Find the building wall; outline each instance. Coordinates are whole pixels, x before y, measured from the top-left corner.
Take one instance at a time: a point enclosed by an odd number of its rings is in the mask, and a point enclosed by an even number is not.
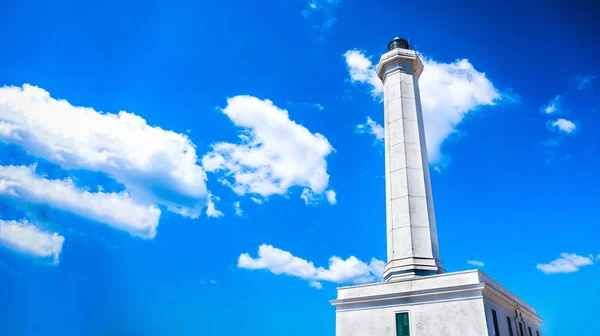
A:
[[[528,315],[526,311],[519,311],[520,313],[518,319],[515,315],[515,304],[509,305],[495,297],[487,295],[484,298],[486,318],[489,336],[510,336],[508,323],[507,320],[507,316],[511,318],[512,327],[514,336],[529,336],[528,327],[531,327],[532,336],[537,336],[536,331],[540,331],[540,324],[532,319]],[[499,335],[496,335],[494,330],[492,309],[496,311],[499,330]],[[521,335],[518,324],[520,321],[523,325],[523,329],[524,335]]]
[[[535,309],[480,271],[472,270],[422,277],[416,277],[395,281],[344,287],[338,289],[338,298],[331,303],[336,306],[336,336],[396,336],[396,313],[409,312],[411,336],[510,336],[506,319],[507,315],[512,318],[513,336],[530,336],[527,327],[532,328],[532,336],[536,336],[542,321],[536,314]],[[499,335],[494,332],[492,309],[496,311],[498,321]],[[518,325],[523,316],[524,335],[518,333]],[[515,309],[518,313],[519,319],[515,319]]]
[[[483,299],[480,297],[466,300],[434,302],[424,304],[391,306],[374,309],[348,310],[336,311],[336,336],[396,336],[395,325],[395,312],[409,312],[409,316],[411,336],[477,336],[488,335]]]

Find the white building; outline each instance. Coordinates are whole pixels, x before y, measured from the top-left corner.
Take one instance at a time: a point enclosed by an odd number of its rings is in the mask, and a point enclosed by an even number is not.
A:
[[[411,50],[407,41],[397,38],[388,44],[388,52],[382,55],[376,71],[384,86],[387,251],[388,260],[384,274],[384,282],[371,284],[338,288],[338,299],[331,302],[336,308],[336,336],[539,336],[541,319],[537,316],[535,310],[479,270],[446,273],[440,258],[418,81],[424,66],[415,51]]]

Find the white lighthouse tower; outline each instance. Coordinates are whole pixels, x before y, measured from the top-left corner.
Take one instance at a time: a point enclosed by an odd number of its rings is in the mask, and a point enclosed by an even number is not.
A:
[[[388,260],[384,274],[384,280],[390,281],[409,276],[443,273],[443,266],[440,260],[426,144],[420,98],[418,80],[423,70],[423,65],[415,51],[409,49],[408,42],[397,37],[388,46],[388,53],[383,55],[377,69],[377,74],[384,84],[385,163],[386,180],[386,209]]]
[[[336,336],[539,336],[541,319],[537,316],[535,310],[479,270],[446,273],[440,257],[418,81],[422,71],[426,71],[419,57],[406,40],[396,38],[389,43],[387,52],[381,56],[376,72],[384,87],[384,102],[387,262],[383,276],[385,282],[338,288],[338,298],[331,302],[336,308]]]

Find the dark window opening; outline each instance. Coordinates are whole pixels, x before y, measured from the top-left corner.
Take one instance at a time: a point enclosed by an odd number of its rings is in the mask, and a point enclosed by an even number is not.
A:
[[[531,327],[528,327],[529,335],[529,336],[533,336],[532,333]]]
[[[500,334],[498,324],[496,311],[493,308],[492,310],[493,324],[494,326],[495,336],[500,336]]]
[[[517,323],[519,324],[520,335],[522,336],[526,336],[525,335],[523,331],[523,327],[521,322]]]
[[[511,336],[514,336],[513,332],[512,323],[510,317],[507,316],[507,322],[509,331],[509,335]]]

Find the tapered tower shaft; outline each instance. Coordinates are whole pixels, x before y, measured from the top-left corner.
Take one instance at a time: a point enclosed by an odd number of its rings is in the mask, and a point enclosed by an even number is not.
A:
[[[384,98],[386,198],[387,250],[388,261],[384,274],[385,281],[414,276],[444,273],[443,265],[440,260],[436,225],[425,136],[418,81],[424,65],[415,51],[411,50],[407,41],[397,38],[388,45],[388,52],[381,56],[377,69],[377,75],[382,80],[384,88]]]

